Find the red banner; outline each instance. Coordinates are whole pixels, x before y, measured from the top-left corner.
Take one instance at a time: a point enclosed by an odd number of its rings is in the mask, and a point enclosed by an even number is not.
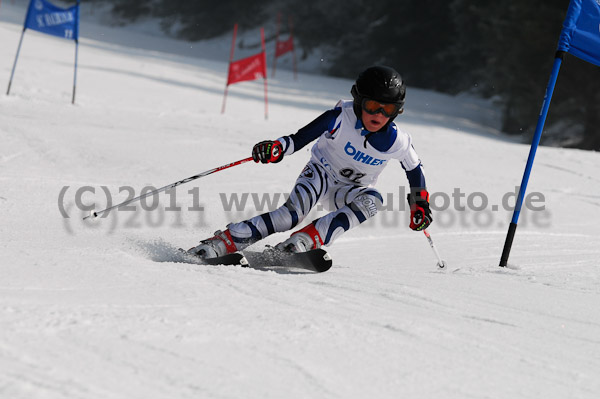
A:
[[[267,79],[266,49],[264,35],[264,29],[260,28],[261,40],[261,45],[262,51],[258,54],[233,62],[234,57],[237,29],[238,26],[236,22],[234,29],[229,64],[228,76],[223,99],[222,113],[224,113],[226,101],[229,85],[239,82],[254,80],[262,77],[264,81],[265,107],[265,120],[268,116]]]
[[[291,36],[285,41],[277,41],[276,46],[275,52],[275,56],[278,57],[283,55],[289,52],[294,50],[294,46],[293,37]]]
[[[230,63],[228,79],[227,85],[233,84],[239,82],[253,80],[261,78],[266,78],[267,71],[265,51],[255,55]]]

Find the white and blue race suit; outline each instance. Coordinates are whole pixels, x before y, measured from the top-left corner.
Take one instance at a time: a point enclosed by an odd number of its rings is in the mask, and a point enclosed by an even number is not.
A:
[[[386,130],[372,133],[364,129],[361,121],[355,115],[352,101],[340,100],[335,108],[327,111],[294,134],[277,139],[282,143],[285,155],[291,155],[315,140],[311,158],[297,180],[286,203],[275,210],[238,223],[232,223],[228,227],[236,246],[240,250],[274,233],[288,231],[300,223],[318,202],[331,212],[313,222],[324,244],[329,245],[343,233],[374,216],[383,202],[382,196],[373,186],[382,171],[392,159],[399,160],[406,173],[411,188],[426,188],[425,180],[419,158],[413,147],[410,135],[398,129],[394,122],[389,123]]]

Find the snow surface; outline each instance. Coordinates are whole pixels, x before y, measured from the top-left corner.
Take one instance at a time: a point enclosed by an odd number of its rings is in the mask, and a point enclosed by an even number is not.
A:
[[[131,186],[137,196],[148,184],[158,187],[248,156],[253,143],[292,133],[343,98],[348,98],[351,81],[302,73],[295,82],[290,71],[279,68],[277,78],[269,80],[269,120],[264,120],[262,81],[232,85],[225,115],[220,114],[229,44],[211,42],[212,59],[173,51],[184,43],[135,33],[116,41],[127,30],[96,23],[84,12],[76,106],[71,104],[74,43],[27,31],[10,96],[0,95],[0,398],[509,398],[600,398],[600,226],[600,155],[594,152],[540,147],[527,193],[542,193],[546,211],[523,211],[508,268],[497,267],[511,212],[502,208],[502,197],[519,184],[529,148],[499,133],[498,111],[490,103],[464,96],[455,97],[409,88],[406,113],[397,119],[400,126],[411,133],[426,168],[429,190],[438,194],[439,204],[457,188],[466,195],[444,211],[436,211],[430,233],[449,268],[440,272],[425,237],[408,229],[400,188],[407,182],[399,164],[385,170],[377,186],[396,210],[382,212],[373,222],[347,233],[329,249],[335,265],[324,274],[177,263],[176,247],[188,248],[228,222],[258,213],[250,195],[244,210],[224,212],[231,195],[287,193],[309,156],[308,148],[276,165],[244,164],[179,187],[174,195],[162,194],[156,211],[116,212],[96,222],[83,221],[74,199],[79,189],[84,203],[105,208],[109,192],[115,205],[129,196],[122,186]],[[0,10],[0,74],[8,81],[24,18],[24,1],[3,1]],[[489,200],[485,210],[475,212],[483,194]],[[272,245],[288,236],[280,234],[265,240]],[[472,193],[470,209],[460,211]],[[204,205],[204,213],[188,209]]]

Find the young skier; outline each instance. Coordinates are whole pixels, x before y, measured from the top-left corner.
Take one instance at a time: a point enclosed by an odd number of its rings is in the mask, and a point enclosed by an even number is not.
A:
[[[407,199],[411,210],[410,228],[417,231],[427,228],[432,221],[428,194],[419,158],[412,145],[412,137],[399,129],[393,121],[395,117],[403,112],[406,87],[400,75],[392,68],[384,66],[373,66],[361,72],[351,90],[353,101],[340,100],[334,108],[327,111],[294,134],[274,140],[261,141],[253,147],[252,154],[255,162],[275,163],[299,150],[316,139],[311,158],[298,178],[285,204],[275,210],[238,223],[230,223],[225,231],[216,231],[215,236],[202,241],[188,252],[204,258],[214,258],[241,250],[274,233],[291,230],[301,222],[318,202],[331,212],[293,233],[290,238],[275,247],[284,251],[301,252],[330,245],[346,231],[359,225],[376,214],[383,201],[381,194],[373,187],[379,175],[392,159],[399,160],[406,173],[411,189]]]

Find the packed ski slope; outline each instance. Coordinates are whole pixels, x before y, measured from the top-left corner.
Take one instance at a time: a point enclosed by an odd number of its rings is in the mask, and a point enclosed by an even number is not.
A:
[[[597,398],[600,393],[600,157],[598,153],[552,148],[539,149],[528,193],[538,193],[533,206],[546,208],[523,211],[508,269],[497,267],[511,211],[501,205],[519,183],[529,148],[499,133],[498,112],[491,104],[467,97],[453,97],[409,88],[406,112],[396,121],[412,135],[426,169],[429,188],[438,198],[431,234],[449,268],[441,272],[423,234],[409,230],[402,189],[407,183],[400,165],[390,165],[377,183],[389,206],[373,222],[348,233],[329,249],[335,265],[324,274],[176,263],[175,247],[190,247],[230,221],[253,215],[270,200],[281,202],[309,157],[308,148],[276,165],[244,164],[179,187],[175,193],[161,195],[155,210],[118,211],[94,223],[82,222],[83,206],[95,203],[98,209],[124,200],[148,186],[159,187],[220,165],[247,157],[254,142],[293,133],[341,98],[348,98],[351,81],[301,73],[297,82],[283,69],[269,83],[269,119],[264,120],[262,81],[232,85],[225,115],[220,114],[228,52],[227,39],[210,47],[211,59],[201,57],[202,45],[195,43],[186,56],[168,50],[185,50],[181,43],[132,33],[119,45],[102,37],[119,38],[109,26],[83,20],[76,104],[71,106],[74,43],[27,32],[10,96],[0,95],[0,398],[397,398]],[[6,2],[0,7],[0,77],[8,81],[24,18],[24,2]],[[282,233],[265,241],[271,245],[288,236]]]

